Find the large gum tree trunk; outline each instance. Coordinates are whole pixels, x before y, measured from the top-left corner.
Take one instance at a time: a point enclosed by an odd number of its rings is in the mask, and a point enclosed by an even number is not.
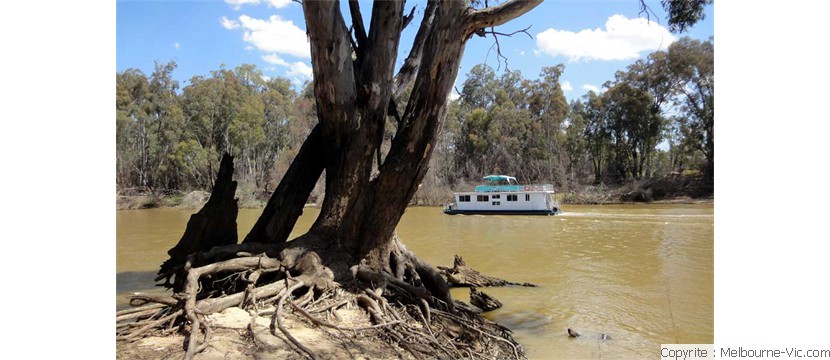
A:
[[[310,42],[315,81],[314,89],[324,148],[324,165],[326,172],[326,192],[320,215],[310,230],[312,234],[336,243],[349,251],[355,260],[366,260],[369,266],[388,268],[386,259],[394,243],[393,235],[395,227],[426,172],[431,154],[446,112],[448,96],[458,72],[466,42],[473,33],[483,28],[499,25],[532,9],[540,1],[510,1],[498,6],[475,11],[462,1],[430,2],[410,53],[400,74],[393,74],[404,18],[404,1],[378,1],[374,3],[367,33],[356,2],[350,1],[354,41],[342,16],[339,3],[330,1],[304,1],[303,6]],[[383,128],[392,95],[414,81],[414,87],[388,154],[379,166],[377,176],[372,178],[373,156],[380,148],[376,133]]]
[[[416,268],[429,267],[416,259],[394,235],[394,230],[424,176],[447,110],[448,96],[458,73],[466,41],[475,33],[481,34],[482,29],[502,24],[525,13],[541,2],[512,0],[496,6],[475,10],[465,1],[429,1],[411,50],[398,74],[395,69],[401,32],[410,19],[404,16],[404,1],[375,1],[367,30],[356,1],[348,1],[352,24],[348,27],[341,12],[339,1],[307,1],[302,2],[311,49],[315,95],[319,124],[309,137],[244,243],[283,244],[302,211],[303,205],[320,174],[325,170],[325,198],[319,215],[309,232],[318,248],[321,241],[330,252],[336,251],[340,259],[347,257],[350,266],[360,263],[374,270],[400,274],[401,270],[392,267],[404,260]],[[414,85],[404,113],[397,117],[398,129],[383,162],[375,165],[374,160],[380,149],[380,135],[395,99],[408,85]],[[325,263],[327,254],[320,253]],[[390,260],[395,252],[399,258]]]
[[[371,29],[365,36],[363,27],[356,28],[357,38],[356,61],[352,60],[352,45],[350,35],[336,2],[308,2],[303,4],[311,46],[312,62],[316,79],[330,79],[326,81],[315,81],[314,89],[324,141],[328,145],[325,152],[326,180],[326,194],[319,217],[310,231],[321,237],[332,239],[351,250],[355,248],[356,231],[363,216],[372,166],[372,156],[376,150],[376,134],[384,123],[392,89],[390,85],[392,80],[403,15],[403,1],[383,1],[375,4],[372,12]],[[359,20],[359,11],[353,13]]]

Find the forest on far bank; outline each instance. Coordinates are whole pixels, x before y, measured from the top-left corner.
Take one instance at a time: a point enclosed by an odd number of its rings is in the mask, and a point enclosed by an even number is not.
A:
[[[413,201],[436,204],[450,200],[451,190],[465,190],[488,174],[514,175],[523,183],[554,183],[558,192],[571,193],[590,189],[648,183],[655,179],[686,177],[694,179],[691,196],[711,196],[714,176],[714,40],[703,41],[681,38],[664,51],[657,51],[621,70],[597,93],[591,92],[568,103],[559,80],[566,67],[561,64],[544,68],[535,78],[511,70],[497,71],[485,64],[472,67],[450,106],[427,173]],[[223,153],[233,154],[241,201],[267,201],[318,119],[310,82],[298,92],[288,78],[269,78],[253,65],[244,64],[232,69],[222,67],[206,76],[194,76],[184,88],[173,78],[176,62],[158,63],[150,76],[134,68],[116,74],[116,183],[119,194],[152,193],[164,194],[210,191]],[[376,138],[383,143],[377,161],[381,161],[397,131],[395,115],[387,117],[385,129]],[[308,202],[317,202],[322,194],[322,177]],[[410,92],[406,91],[397,100],[398,113],[402,113]]]

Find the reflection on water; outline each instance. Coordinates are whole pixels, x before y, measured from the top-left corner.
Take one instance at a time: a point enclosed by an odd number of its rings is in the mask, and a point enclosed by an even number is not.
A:
[[[536,283],[539,287],[492,288],[483,290],[504,302],[504,307],[489,313],[488,317],[513,329],[515,338],[524,345],[529,358],[629,358],[658,357],[660,343],[713,343],[713,250],[714,218],[712,205],[634,205],[570,206],[559,216],[444,215],[439,208],[409,208],[398,226],[398,234],[411,250],[433,265],[451,265],[453,253],[461,255],[469,265],[484,273],[513,281]],[[192,211],[169,209],[117,211],[117,307],[126,306],[122,294],[132,291],[153,289],[152,280],[160,263],[167,258],[166,251],[178,241]],[[240,239],[251,228],[260,210],[242,210],[239,214]],[[309,228],[318,211],[308,208],[291,236],[298,236]],[[468,301],[468,289],[453,289],[453,296]],[[575,339],[568,338],[566,332],[569,327],[584,335]],[[598,340],[603,333],[611,336],[612,340]]]

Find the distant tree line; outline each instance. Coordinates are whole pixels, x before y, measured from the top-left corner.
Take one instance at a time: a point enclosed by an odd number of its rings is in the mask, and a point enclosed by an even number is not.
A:
[[[615,79],[604,83],[601,93],[590,92],[568,104],[559,80],[565,68],[562,64],[543,68],[537,79],[525,79],[519,71],[505,70],[500,76],[486,64],[471,68],[456,100],[452,101],[424,184],[426,189],[453,188],[459,183],[475,182],[486,174],[499,173],[513,175],[527,182],[551,182],[562,188],[601,183],[614,184],[672,174],[700,172],[711,184],[714,166],[714,40],[703,41],[681,38],[664,51],[657,51],[616,73]],[[253,65],[242,65],[232,70],[223,67],[207,76],[194,76],[182,90],[172,76],[176,63],[157,64],[149,77],[134,68],[117,74],[116,91],[116,176],[118,189],[133,188],[191,190],[209,190],[223,151],[235,156],[237,180],[255,189],[273,190],[316,121],[316,108],[309,83],[298,93],[287,78],[267,78]],[[395,132],[396,121],[390,117],[383,135],[386,150]],[[402,110],[409,93],[405,91],[397,105]]]
[[[242,65],[233,70],[223,68],[212,72],[210,77],[194,76],[189,85],[180,90],[178,82],[172,79],[172,73],[176,67],[175,61],[164,64],[156,64],[154,72],[148,77],[139,70],[130,69],[116,75],[116,150],[117,154],[116,175],[118,188],[177,189],[182,190],[209,189],[215,176],[222,153],[226,151],[235,157],[237,177],[240,181],[252,184],[259,189],[272,190],[276,180],[274,174],[287,166],[299,146],[313,127],[316,118],[311,94],[297,94],[289,80],[282,78],[266,79],[254,65]]]
[[[515,175],[527,181],[556,183],[560,187],[598,183],[615,184],[674,173],[700,172],[711,181],[713,174],[714,152],[714,42],[683,38],[670,45],[667,51],[657,51],[616,73],[615,79],[605,83],[599,94],[592,91],[567,104],[559,79],[565,69],[563,64],[543,68],[537,79],[524,79],[519,71],[506,71],[499,77],[488,65],[478,65],[471,69],[461,90],[459,100],[451,105],[440,145],[440,155],[434,157],[431,170],[446,183],[452,184],[461,179],[478,179],[482,174],[503,173]]]

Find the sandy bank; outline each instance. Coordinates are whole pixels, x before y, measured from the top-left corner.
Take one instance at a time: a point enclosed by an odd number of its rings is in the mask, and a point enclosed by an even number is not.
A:
[[[279,330],[275,330],[276,336],[271,333],[271,316],[259,316],[254,327],[255,336],[252,336],[248,328],[252,318],[249,313],[237,307],[233,307],[219,313],[206,316],[213,330],[209,346],[202,352],[196,355],[194,359],[244,359],[257,358],[280,359],[305,359],[292,346]],[[341,332],[311,325],[307,320],[287,311],[284,315],[283,324],[295,338],[324,359],[371,359],[410,358],[405,350],[395,345],[384,342],[367,331],[357,332],[347,331]],[[177,332],[166,336],[148,336],[134,342],[116,341],[116,357],[120,359],[176,359],[183,358],[185,337]],[[348,309],[344,307],[336,310],[340,325],[352,328],[370,326],[369,319],[361,309]]]

